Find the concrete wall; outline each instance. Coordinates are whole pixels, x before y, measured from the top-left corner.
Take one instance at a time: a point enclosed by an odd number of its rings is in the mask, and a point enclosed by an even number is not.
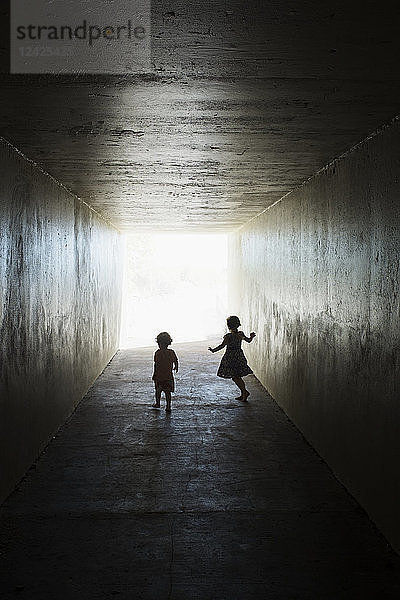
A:
[[[400,550],[400,300],[400,126],[396,119],[390,126],[384,128],[363,142],[234,234],[231,239],[231,280],[234,302],[232,306],[241,317],[245,329],[257,331],[257,339],[245,349],[257,376],[384,533],[394,547]]]
[[[84,204],[0,139],[0,410],[0,501],[9,493],[116,351],[118,343],[120,300],[119,235]]]

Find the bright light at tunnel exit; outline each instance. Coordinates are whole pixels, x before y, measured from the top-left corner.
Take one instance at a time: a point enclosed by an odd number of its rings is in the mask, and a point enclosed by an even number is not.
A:
[[[227,307],[227,236],[222,234],[162,234],[137,234],[124,236],[124,278],[120,348],[135,347],[156,346],[155,337],[160,331],[168,331],[175,342],[196,341],[219,337],[224,332]]]

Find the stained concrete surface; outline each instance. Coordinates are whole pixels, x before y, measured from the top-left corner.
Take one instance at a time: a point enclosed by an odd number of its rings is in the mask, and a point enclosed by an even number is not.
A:
[[[0,180],[0,482],[0,502],[7,496],[85,393],[118,348],[121,277],[119,253],[119,233],[79,200],[38,169],[35,165],[0,139],[0,161],[2,166]]]
[[[252,375],[246,379],[251,395],[247,404],[236,402],[234,385],[215,376],[219,357],[206,351],[209,342],[174,345],[181,363],[171,415],[152,409],[152,348],[120,350],[49,447],[1,509],[1,581],[2,599],[108,599],[112,597],[146,600],[165,598],[176,600],[281,599],[398,599],[400,592],[400,561],[364,514]]]
[[[400,492],[398,462],[400,451],[399,425],[400,369],[399,323],[400,299],[398,292],[400,254],[399,157],[400,149],[400,123],[397,118],[389,127],[383,128],[232,236],[232,297],[236,295],[235,309],[258,335],[248,350],[255,372],[264,385],[366,510],[395,547],[400,551]]]
[[[34,75],[2,74],[0,84],[1,90],[0,133],[121,229],[228,230],[243,224],[398,113],[400,98],[398,29],[391,5],[334,0],[327,3],[318,1],[260,0],[208,0],[188,1],[152,0],[151,69],[146,75]],[[124,19],[115,6],[116,17]],[[0,14],[8,9],[4,2]]]

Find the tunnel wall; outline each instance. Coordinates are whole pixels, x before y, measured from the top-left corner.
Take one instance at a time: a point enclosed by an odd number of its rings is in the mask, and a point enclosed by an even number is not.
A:
[[[0,219],[0,474],[0,501],[5,498],[67,417],[118,348],[121,277],[118,259],[119,234],[88,207],[0,138]]]
[[[255,330],[257,337],[245,350],[256,375],[275,399],[368,513],[395,548],[400,552],[400,483],[399,470],[400,448],[400,224],[400,149],[399,120],[362,142],[231,236],[230,245],[232,307],[240,315],[245,331]]]

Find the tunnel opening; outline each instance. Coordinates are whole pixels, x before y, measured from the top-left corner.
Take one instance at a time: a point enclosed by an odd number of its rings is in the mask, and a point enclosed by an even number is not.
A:
[[[223,332],[227,311],[227,235],[200,233],[193,234],[179,233],[150,233],[128,234],[123,236],[123,252],[124,272],[120,348],[154,346],[156,335],[161,331],[169,331],[175,342],[199,341],[218,336]]]

